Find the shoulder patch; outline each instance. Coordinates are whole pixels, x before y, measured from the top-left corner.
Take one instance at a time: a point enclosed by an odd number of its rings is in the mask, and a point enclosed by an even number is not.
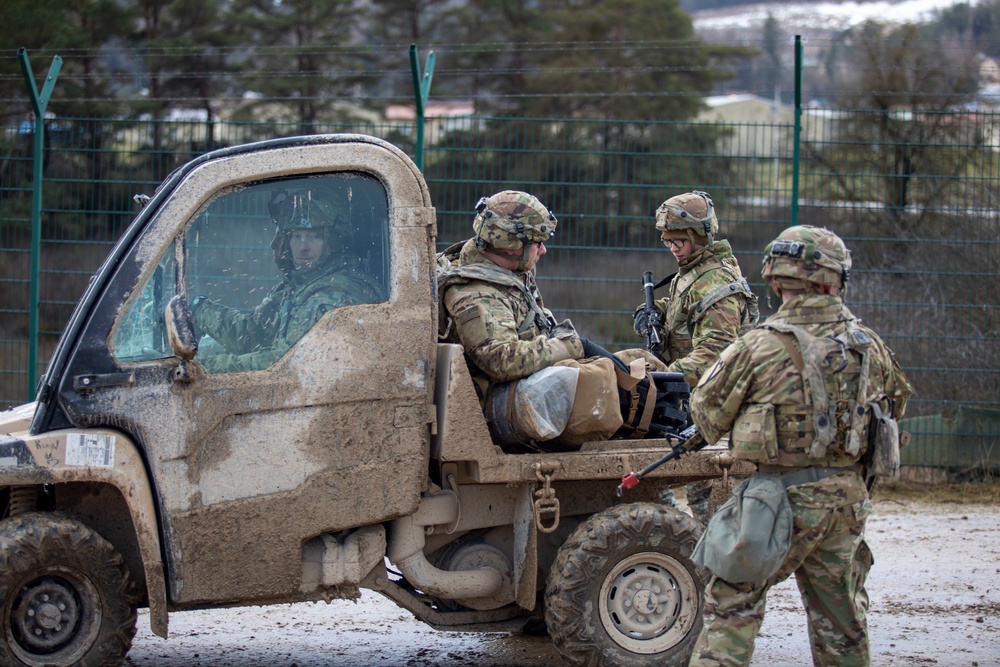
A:
[[[481,317],[481,312],[479,308],[474,306],[463,309],[454,316],[456,324],[464,324]]]
[[[697,387],[700,387],[712,380],[722,371],[725,366],[725,362],[720,355],[720,357],[716,362],[716,363],[705,371],[699,381]]]

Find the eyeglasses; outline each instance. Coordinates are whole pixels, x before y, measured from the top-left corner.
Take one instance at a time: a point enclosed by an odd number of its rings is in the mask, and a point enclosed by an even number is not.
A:
[[[681,250],[688,239],[672,238],[661,238],[661,241],[666,248],[674,250]]]

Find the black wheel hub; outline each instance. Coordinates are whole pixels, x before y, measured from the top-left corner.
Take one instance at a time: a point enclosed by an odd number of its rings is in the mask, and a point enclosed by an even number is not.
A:
[[[75,636],[81,617],[81,604],[74,588],[70,583],[58,577],[44,577],[31,582],[22,589],[11,615],[11,629],[17,642],[27,651],[37,654],[48,654],[55,653],[69,644]]]

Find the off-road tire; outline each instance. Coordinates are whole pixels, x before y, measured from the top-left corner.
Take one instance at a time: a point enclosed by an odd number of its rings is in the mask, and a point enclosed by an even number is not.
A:
[[[0,641],[0,664],[22,667],[117,667],[123,663],[136,631],[137,591],[124,560],[108,541],[80,522],[59,514],[32,512],[0,521],[0,620],[3,626]]]
[[[704,575],[689,558],[703,527],[685,513],[654,503],[635,503],[615,506],[593,516],[578,527],[560,549],[550,571],[546,589],[546,621],[551,638],[567,663],[583,667],[670,667],[686,665],[702,625],[701,611],[704,597]]]

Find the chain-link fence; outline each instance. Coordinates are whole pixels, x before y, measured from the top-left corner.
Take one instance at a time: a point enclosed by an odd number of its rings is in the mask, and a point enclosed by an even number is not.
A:
[[[992,470],[1000,463],[1000,291],[1000,112],[957,111],[922,114],[805,108],[798,141],[791,122],[644,122],[467,116],[427,119],[424,170],[438,212],[439,248],[470,236],[473,206],[479,197],[510,187],[536,194],[560,218],[558,233],[539,269],[539,283],[547,304],[559,317],[570,317],[585,336],[614,350],[643,344],[631,331],[632,312],[641,299],[640,279],[645,269],[660,278],[677,269],[653,227],[653,211],[667,197],[693,189],[707,190],[715,200],[722,230],[761,300],[762,316],[772,313],[759,272],[763,246],[792,222],[827,226],[841,235],[855,253],[847,295],[848,306],[889,343],[918,391],[908,410],[915,443],[903,453],[908,464]],[[133,194],[150,194],[172,168],[212,148],[301,133],[300,125],[59,119],[48,124],[46,138],[39,320],[39,375],[88,279],[137,211]],[[32,126],[3,128],[0,151],[0,407],[30,399],[28,383],[29,278]],[[357,132],[379,136],[415,154],[413,123],[375,125],[314,125],[310,132]]]

